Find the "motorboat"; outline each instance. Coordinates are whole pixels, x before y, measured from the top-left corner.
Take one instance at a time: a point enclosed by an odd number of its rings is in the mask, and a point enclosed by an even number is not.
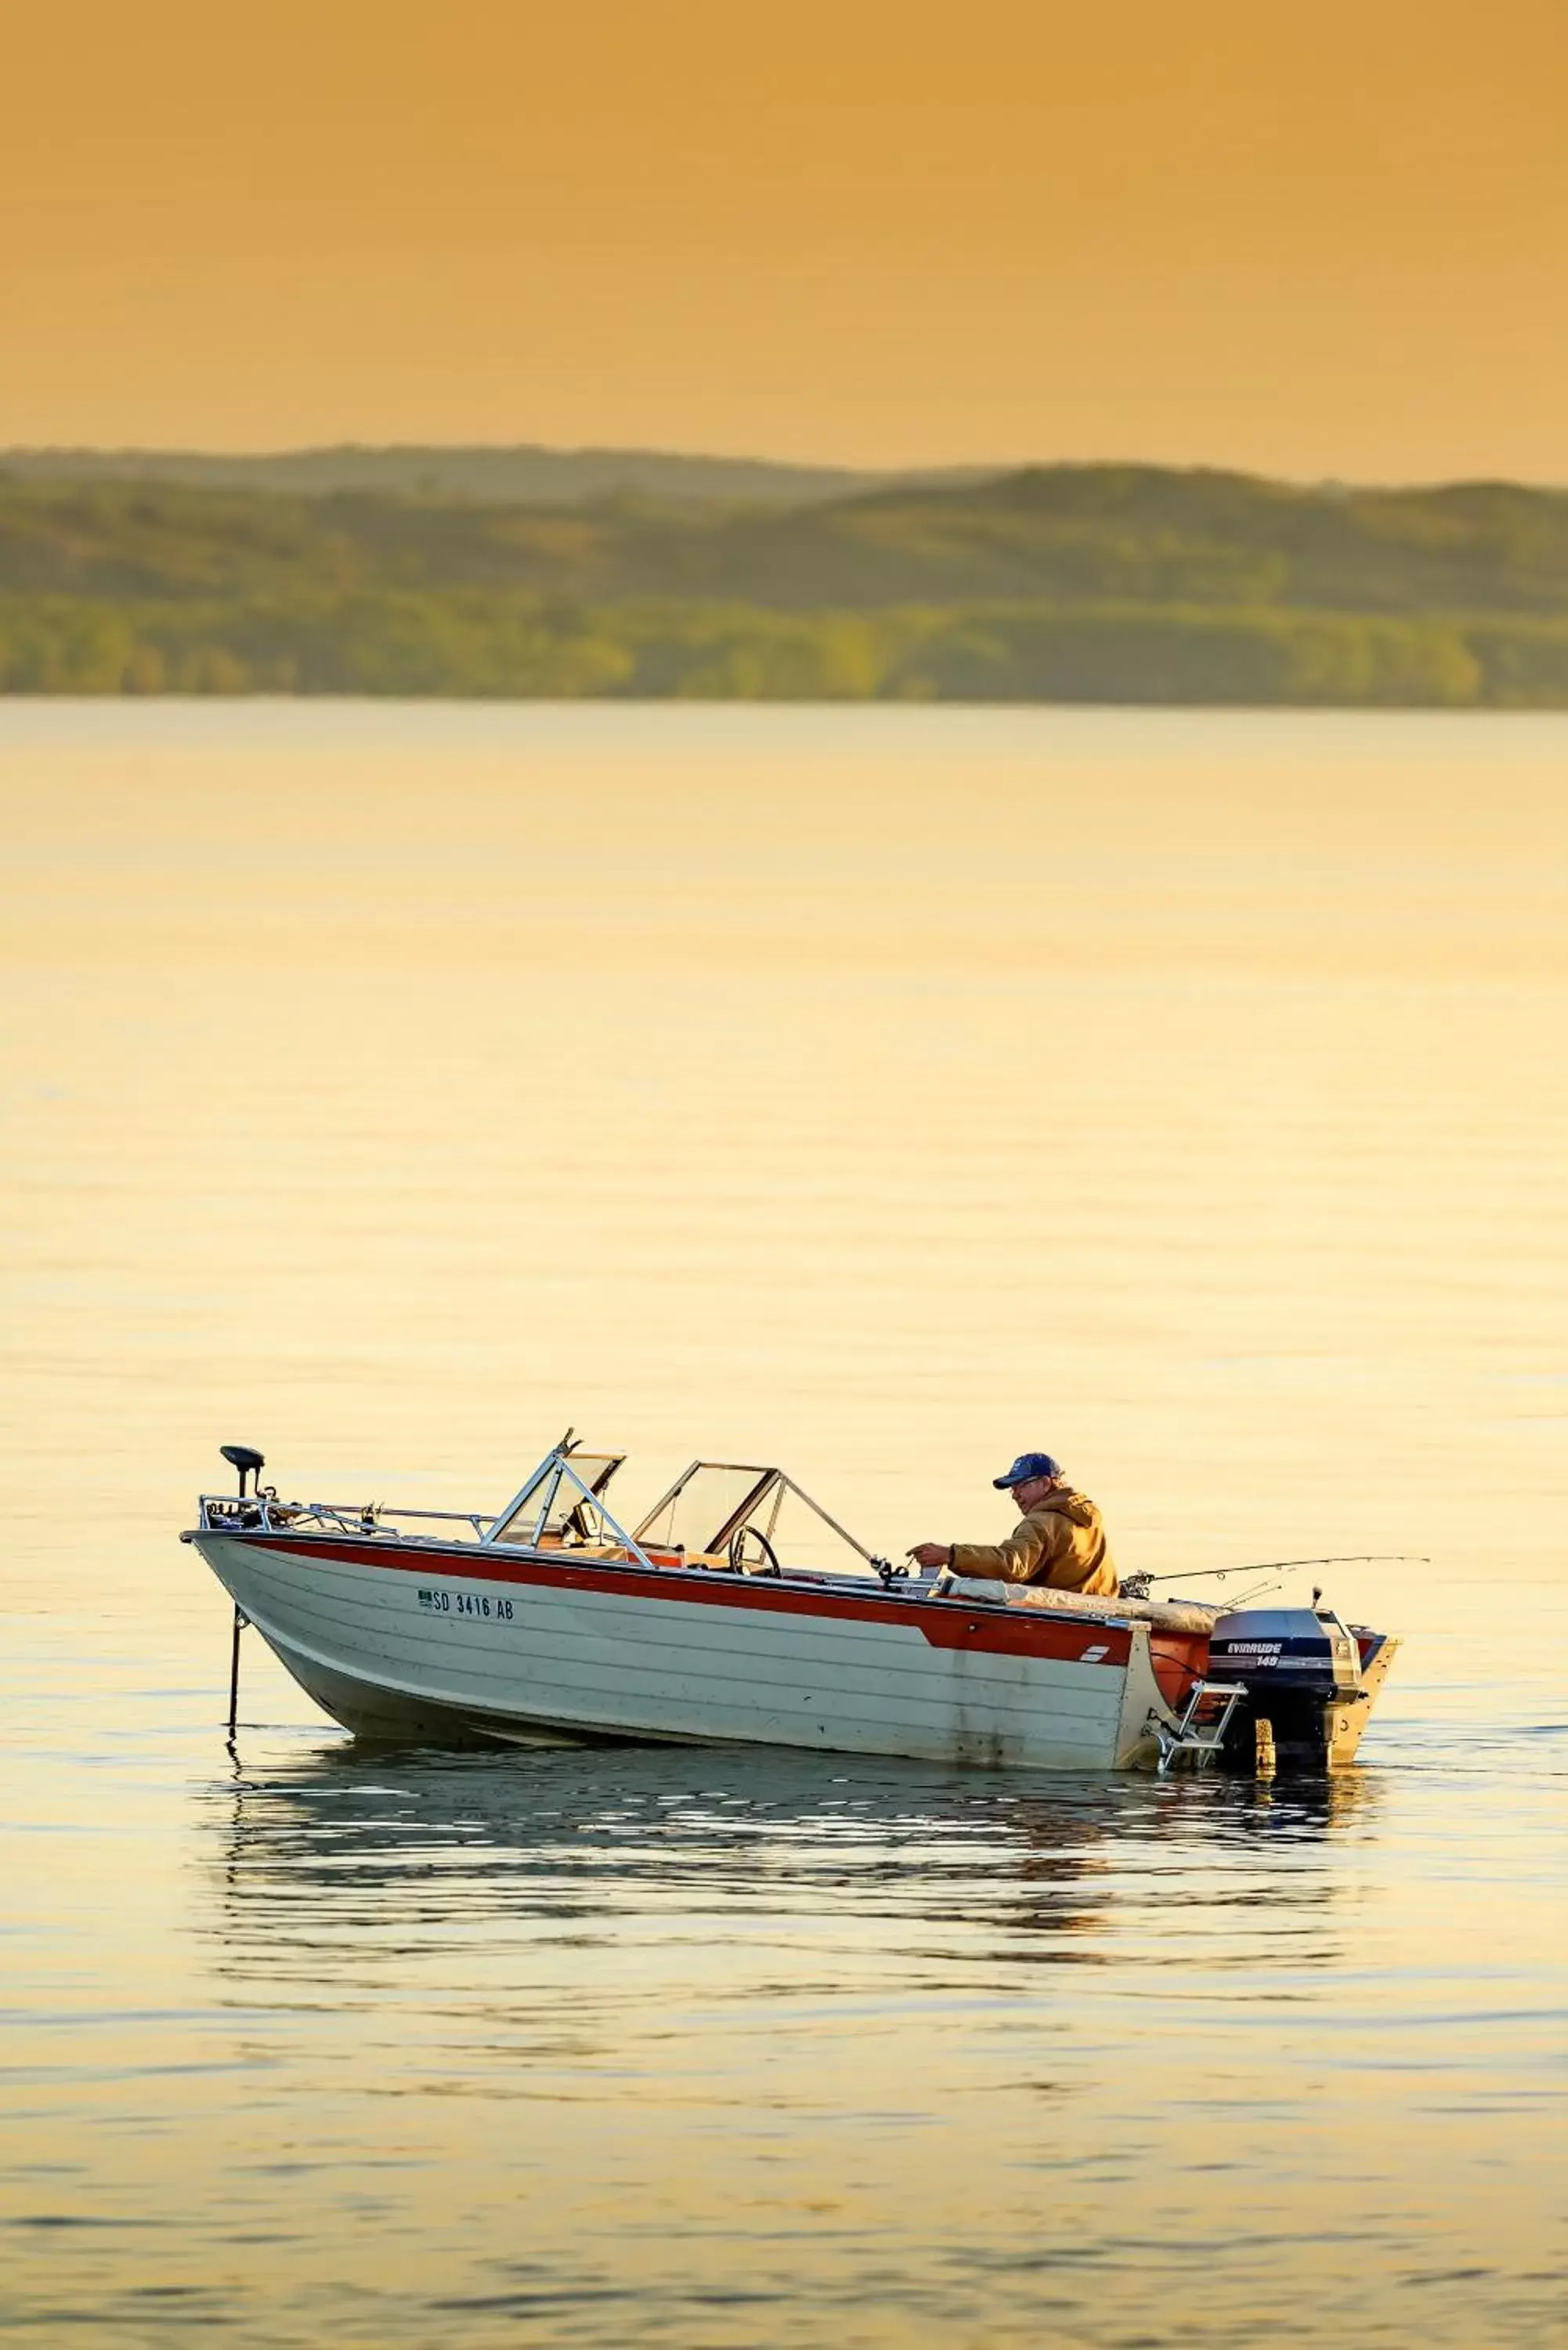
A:
[[[780,1467],[697,1460],[629,1526],[613,1513],[610,1496],[627,1456],[584,1451],[568,1431],[497,1513],[280,1500],[253,1448],[224,1446],[239,1491],[200,1496],[197,1523],[184,1533],[234,1602],[232,1724],[242,1626],[253,1625],[294,1679],[326,1712],[359,1737],[400,1744],[639,1742],[758,1744],[1041,1772],[1196,1768],[1332,1771],[1351,1763],[1397,1642],[1378,1631],[1344,1625],[1315,1591],[1310,1607],[1229,1608],[1126,1590],[1114,1598],[918,1571],[872,1552]]]

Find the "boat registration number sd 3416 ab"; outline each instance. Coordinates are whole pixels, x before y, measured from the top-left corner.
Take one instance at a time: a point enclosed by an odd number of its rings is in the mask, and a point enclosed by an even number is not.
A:
[[[436,1587],[418,1587],[417,1597],[420,1607],[427,1612],[462,1615],[506,1621],[514,1618],[514,1602],[511,1598],[476,1596],[462,1592],[451,1592]]]

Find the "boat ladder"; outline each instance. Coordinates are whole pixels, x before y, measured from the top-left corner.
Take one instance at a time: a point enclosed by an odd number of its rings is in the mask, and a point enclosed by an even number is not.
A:
[[[1241,1685],[1200,1679],[1194,1684],[1184,1709],[1173,1724],[1167,1724],[1151,1716],[1151,1723],[1159,1746],[1158,1773],[1165,1776],[1179,1760],[1197,1771],[1202,1771],[1221,1748],[1235,1709],[1246,1693]]]

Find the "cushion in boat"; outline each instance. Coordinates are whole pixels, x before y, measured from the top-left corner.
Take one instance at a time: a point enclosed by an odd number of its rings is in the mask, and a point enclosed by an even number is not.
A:
[[[1153,1601],[1124,1597],[1096,1596],[1040,1585],[1025,1585],[990,1579],[960,1577],[950,1587],[957,1594],[1091,1620],[1136,1620],[1148,1623],[1154,1629],[1209,1633],[1225,1608],[1185,1600]]]

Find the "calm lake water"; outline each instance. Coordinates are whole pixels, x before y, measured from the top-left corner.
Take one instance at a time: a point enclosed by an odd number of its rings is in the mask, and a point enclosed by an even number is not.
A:
[[[1394,2345],[1521,2350],[1564,2340],[1568,1901],[1568,722],[1551,718],[0,704],[5,1480],[0,2333],[110,2345]],[[227,1605],[179,1534],[225,1440],[259,1443],[286,1493],[493,1508],[569,1419],[645,1490],[693,1454],[780,1460],[879,1548],[1004,1526],[989,1479],[1023,1446],[1049,1445],[1106,1508],[1122,1564],[1161,1570],[1355,1551],[1430,1557],[1320,1571],[1333,1599],[1407,1638],[1356,1773],[1330,1786],[1035,1780],[754,1752],[552,1752],[500,1759],[361,1756],[249,1645],[237,1756],[224,1751]]]

